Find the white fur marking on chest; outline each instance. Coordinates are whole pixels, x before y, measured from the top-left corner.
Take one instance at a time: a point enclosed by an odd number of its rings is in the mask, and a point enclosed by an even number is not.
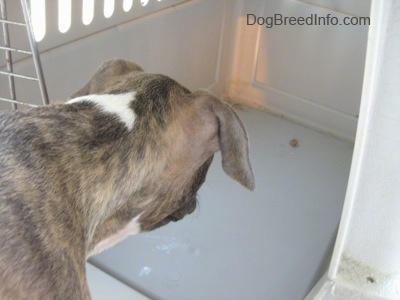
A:
[[[115,245],[125,238],[130,235],[134,235],[140,233],[141,229],[140,228],[140,224],[138,221],[141,215],[140,213],[138,216],[137,216],[133,219],[122,229],[120,231],[101,241],[97,244],[88,256],[96,255],[97,254]]]
[[[129,106],[135,98],[135,92],[128,92],[130,93],[118,94],[105,94],[99,95],[95,94],[83,96],[72,99],[67,102],[67,104],[78,103],[76,102],[86,101],[95,103],[103,112],[109,113],[117,115],[121,122],[125,124],[129,130],[132,130],[134,123],[135,119],[135,115],[133,109]]]

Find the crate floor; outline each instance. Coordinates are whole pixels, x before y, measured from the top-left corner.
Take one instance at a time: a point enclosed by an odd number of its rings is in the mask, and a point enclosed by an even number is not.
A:
[[[240,114],[249,132],[251,159],[256,180],[256,192],[249,192],[225,175],[222,169],[220,155],[216,156],[205,183],[199,193],[199,206],[193,214],[178,222],[149,233],[132,236],[113,248],[90,259],[93,264],[152,299],[181,300],[227,299],[231,300],[256,299],[292,300],[303,299],[319,278],[326,265],[334,242],[343,204],[351,161],[353,145],[263,112],[249,110]]]

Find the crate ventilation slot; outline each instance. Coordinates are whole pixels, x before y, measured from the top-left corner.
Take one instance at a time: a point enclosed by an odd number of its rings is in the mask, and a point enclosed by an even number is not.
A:
[[[32,11],[32,17],[33,25],[36,41],[40,42],[48,40],[54,40],[54,34],[69,34],[64,38],[64,43],[76,39],[81,38],[89,34],[112,27],[156,11],[188,1],[189,0],[104,0],[100,1],[90,0],[30,0]]]

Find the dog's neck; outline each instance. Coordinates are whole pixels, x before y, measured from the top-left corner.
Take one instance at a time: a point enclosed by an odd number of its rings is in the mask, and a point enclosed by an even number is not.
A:
[[[188,111],[177,116],[162,130],[147,130],[156,124],[152,123],[134,130],[121,118],[119,123],[112,119],[113,113],[110,120],[103,116],[99,119],[96,112],[92,117],[100,122],[96,127],[96,135],[91,142],[94,146],[87,155],[90,165],[86,165],[79,175],[81,179],[79,193],[76,198],[80,203],[83,220],[83,227],[86,253],[90,253],[97,243],[123,229],[129,222],[143,212],[143,216],[138,221],[145,220],[144,230],[150,230],[155,228],[157,223],[179,208],[179,199],[183,199],[190,194],[185,188],[198,169],[216,150],[214,146],[207,151],[203,151],[203,144],[189,142],[194,134],[189,130],[196,127],[196,122],[190,126],[184,126],[180,120],[184,118],[191,118],[191,122],[187,121],[183,123],[193,123],[197,114],[193,111]],[[101,143],[102,130],[106,134],[113,133],[114,140],[110,143]],[[124,94],[120,100],[127,101],[129,94]],[[146,128],[147,132],[140,132],[141,128]],[[94,99],[102,100],[101,95]],[[71,104],[80,101],[72,100]]]
[[[120,162],[115,162],[111,159],[106,163],[111,165],[109,169],[112,170],[112,174],[106,172],[93,178],[93,183],[86,188],[81,198],[81,203],[85,217],[84,217],[85,247],[87,253],[91,252],[98,242],[121,230],[133,219],[141,214],[154,199],[152,195],[147,188],[151,186],[157,191],[157,184],[165,164],[162,157],[154,158],[153,161],[157,161],[157,166],[149,166],[144,163],[150,160],[146,158],[143,163],[139,162],[135,153],[131,153],[125,157],[126,168],[122,170],[112,166],[114,164],[120,164]]]
[[[134,92],[120,95],[93,95],[76,98],[58,108],[62,110],[75,110],[79,113],[80,127],[84,128],[81,135],[87,137],[79,142],[78,147],[83,149],[81,153],[73,153],[73,151],[66,151],[68,157],[64,158],[65,172],[69,178],[73,178],[77,186],[69,188],[70,193],[67,197],[72,200],[70,211],[77,214],[74,219],[81,220],[79,226],[83,233],[85,248],[87,254],[95,243],[99,241],[118,230],[142,211],[148,202],[152,200],[146,187],[152,186],[156,187],[157,181],[165,165],[168,152],[162,146],[163,152],[148,145],[162,145],[163,141],[158,132],[140,132],[140,130],[132,130],[136,117],[129,106],[134,96]],[[116,103],[120,105],[115,107],[109,104],[105,98],[112,103]],[[123,107],[125,109],[121,112],[115,108]],[[129,212],[128,216],[124,215],[124,211]],[[157,160],[157,164],[152,163]]]

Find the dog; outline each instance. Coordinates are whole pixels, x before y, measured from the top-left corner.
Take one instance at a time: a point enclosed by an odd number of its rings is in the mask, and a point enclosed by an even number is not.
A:
[[[152,230],[173,221],[178,221],[195,210],[197,191],[204,182],[214,154],[220,150],[224,172],[250,190],[254,190],[255,182],[249,158],[247,133],[243,124],[232,108],[205,90],[192,92],[165,75],[147,73],[135,63],[120,59],[113,59],[103,63],[84,87],[76,92],[67,103],[34,108],[27,111],[0,112],[0,299],[90,299],[85,270],[85,262],[88,257],[114,245],[128,235]]]

